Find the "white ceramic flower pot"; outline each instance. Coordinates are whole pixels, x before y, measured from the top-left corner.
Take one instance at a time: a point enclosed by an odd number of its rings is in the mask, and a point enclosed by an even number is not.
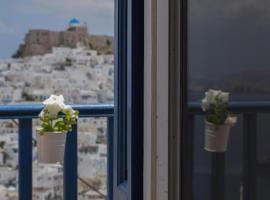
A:
[[[48,132],[42,135],[41,136],[38,132],[37,135],[37,148],[38,158],[38,162],[43,163],[54,164],[58,162],[63,162],[64,160],[65,145],[66,137],[66,133],[56,132]]]
[[[217,125],[210,123],[206,121],[205,124],[205,145],[204,149],[207,151],[214,152],[226,152],[228,143],[231,125],[229,124]]]

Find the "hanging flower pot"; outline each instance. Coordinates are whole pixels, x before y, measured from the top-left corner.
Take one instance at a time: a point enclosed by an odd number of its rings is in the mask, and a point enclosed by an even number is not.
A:
[[[205,93],[205,97],[202,101],[202,109],[206,112],[205,125],[205,143],[204,150],[212,152],[224,152],[227,150],[227,146],[229,138],[230,132],[231,127],[236,123],[237,119],[236,117],[232,117],[228,111],[228,107],[229,93],[226,93],[219,90],[210,90]]]
[[[227,146],[229,138],[231,125],[227,124],[220,125],[216,125],[208,122],[205,122],[205,147],[204,147],[206,151],[215,152],[224,152],[227,150]]]
[[[66,137],[66,132],[47,132],[42,135],[38,133],[37,132],[37,136],[38,162],[43,163],[55,163],[60,162],[61,164],[64,160],[65,145]]]
[[[76,124],[78,116],[78,111],[73,110],[71,106],[64,105],[64,99],[62,95],[58,96],[52,94],[51,97],[43,102],[44,108],[39,115],[41,122],[41,127],[37,129],[37,143],[38,161],[41,163],[55,163],[60,162],[61,164],[64,160],[65,144],[67,133],[72,130],[72,125]]]

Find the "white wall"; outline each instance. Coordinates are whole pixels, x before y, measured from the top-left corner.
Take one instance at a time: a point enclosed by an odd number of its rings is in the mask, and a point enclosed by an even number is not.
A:
[[[168,200],[168,86],[169,52],[169,4],[168,0],[146,0],[145,3],[145,95],[145,119],[144,130],[145,134],[144,141],[144,200]]]

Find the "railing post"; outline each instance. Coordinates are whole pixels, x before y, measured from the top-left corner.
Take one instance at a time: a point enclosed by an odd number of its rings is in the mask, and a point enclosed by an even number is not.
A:
[[[70,133],[67,134],[66,143],[65,153],[64,168],[64,200],[77,200],[77,125],[75,125]]]
[[[112,117],[108,117],[107,122],[107,164],[107,200],[113,200],[113,146],[114,122],[114,118]]]
[[[19,136],[18,134],[19,140],[19,190],[19,200],[31,200],[32,198],[32,119],[20,119],[19,122]]]
[[[184,188],[182,192],[183,196],[183,199],[192,200],[193,200],[193,171],[194,167],[193,163],[194,153],[194,145],[193,147],[194,139],[194,133],[195,119],[193,114],[190,114],[187,119],[184,119],[183,126],[184,134],[183,132],[182,145],[182,160],[181,158],[182,166],[182,172],[181,172],[183,180],[183,184]]]
[[[257,139],[256,135],[257,125],[257,119],[256,114],[244,114],[244,118],[243,139],[243,188],[243,199],[246,200],[255,200],[256,198],[256,173],[257,151]]]
[[[225,198],[225,192],[224,194],[225,188],[225,153],[210,153],[212,154],[211,167],[211,199],[214,200],[224,200]]]

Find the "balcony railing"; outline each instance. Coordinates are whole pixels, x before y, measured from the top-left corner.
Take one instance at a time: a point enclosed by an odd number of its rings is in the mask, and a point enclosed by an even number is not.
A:
[[[242,197],[243,200],[256,200],[256,179],[257,145],[257,115],[264,113],[270,113],[270,102],[260,102],[253,101],[251,102],[234,102],[230,103],[230,111],[235,114],[242,115],[243,119],[242,127],[243,133],[243,153],[242,158],[243,162],[242,183],[243,188]],[[183,148],[185,152],[183,155],[184,157],[184,164],[183,168],[184,172],[185,172],[183,176],[185,188],[184,195],[188,199],[194,199],[193,193],[194,157],[194,138],[195,116],[202,115],[201,104],[198,102],[190,102],[188,105],[188,114],[186,130],[183,137],[184,143],[183,142],[184,147]],[[225,159],[225,153],[211,153],[211,200],[224,200],[225,198]]]
[[[252,200],[256,199],[256,176],[257,144],[256,140],[257,124],[257,115],[263,113],[270,113],[270,102],[232,102],[230,105],[230,111],[243,116],[243,145],[243,200]],[[42,105],[29,105],[22,104],[16,105],[0,106],[0,119],[19,119],[19,200],[32,200],[32,119],[36,118],[42,109]],[[199,102],[191,102],[188,106],[188,123],[187,130],[184,135],[184,139],[183,148],[185,152],[184,164],[183,169],[185,172],[183,179],[186,188],[184,196],[188,199],[193,199],[193,171],[194,161],[193,157],[194,149],[194,136],[195,116],[203,114]],[[75,126],[72,132],[68,134],[66,144],[67,145],[64,166],[64,200],[77,200],[77,126]],[[113,158],[112,154],[113,120],[114,115],[112,104],[98,104],[94,105],[72,105],[72,107],[80,112],[79,117],[107,117],[108,147],[108,188],[108,200],[112,195],[112,166]],[[225,186],[224,182],[225,178],[225,153],[212,153],[211,168],[211,182],[212,200],[225,200],[224,196]]]
[[[32,128],[32,119],[37,118],[43,106],[39,104],[30,105],[20,104],[18,105],[6,105],[0,106],[0,119],[19,119],[19,131],[18,129],[19,137],[19,161],[18,159],[19,167],[19,191],[18,189],[19,200],[32,200]],[[107,195],[108,199],[111,199],[112,193],[112,161],[113,163],[112,153],[113,121],[114,113],[112,104],[76,105],[72,105],[73,108],[79,111],[79,118],[85,117],[89,118],[92,117],[107,117],[107,152],[107,166],[108,164],[107,179],[108,184],[107,189]],[[64,200],[77,200],[77,128],[78,125],[73,127],[73,131],[67,135],[65,156],[64,165]]]

